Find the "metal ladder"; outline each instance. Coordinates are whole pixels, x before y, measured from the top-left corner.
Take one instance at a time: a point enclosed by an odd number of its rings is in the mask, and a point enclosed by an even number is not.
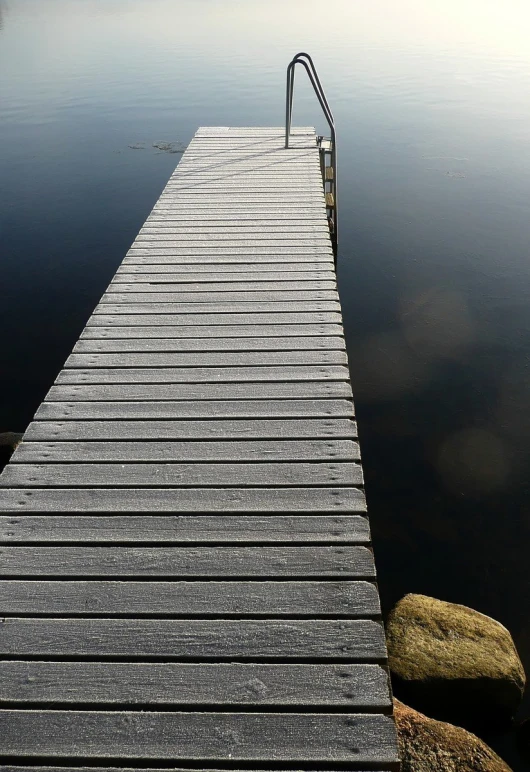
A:
[[[334,119],[311,56],[304,52],[299,52],[293,58],[287,68],[286,104],[285,149],[289,148],[293,103],[295,67],[299,63],[305,68],[330,129],[330,137],[318,136],[317,141],[320,153],[320,161],[325,198],[326,212],[330,229],[330,233],[335,260],[337,256],[338,235],[337,210],[337,164],[336,135]]]

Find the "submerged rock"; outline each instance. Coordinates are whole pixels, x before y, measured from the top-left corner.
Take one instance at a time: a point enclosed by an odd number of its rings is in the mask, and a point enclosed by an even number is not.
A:
[[[509,631],[497,621],[467,607],[442,601],[422,595],[409,594],[399,601],[390,614],[387,623],[387,638],[390,668],[397,693],[417,706],[438,717],[449,717],[465,724],[482,723],[497,723],[513,716],[522,698],[525,685],[525,673]]]
[[[511,768],[488,746],[473,734],[459,727],[429,718],[394,699],[394,712],[397,730],[402,772],[511,772]]]

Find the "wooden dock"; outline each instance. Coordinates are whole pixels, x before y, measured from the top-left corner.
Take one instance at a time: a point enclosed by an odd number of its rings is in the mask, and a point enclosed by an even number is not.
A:
[[[3,772],[141,768],[269,770],[395,770],[398,764],[379,600],[362,484],[362,474],[315,130],[294,128],[290,150],[284,150],[283,128],[200,128],[159,199],[0,478],[0,760]]]

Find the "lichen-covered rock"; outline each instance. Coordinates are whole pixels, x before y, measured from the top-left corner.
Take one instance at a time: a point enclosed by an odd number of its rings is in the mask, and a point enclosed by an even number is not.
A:
[[[509,631],[498,622],[467,607],[416,594],[409,594],[399,601],[390,614],[387,623],[387,638],[390,668],[397,694],[431,715],[456,721],[466,725],[480,723],[499,723],[513,716],[522,698],[525,685],[525,673]]]
[[[396,721],[399,749],[403,772],[511,772],[511,768],[481,740],[473,734],[459,727],[443,722],[431,719],[394,699],[394,713]]]

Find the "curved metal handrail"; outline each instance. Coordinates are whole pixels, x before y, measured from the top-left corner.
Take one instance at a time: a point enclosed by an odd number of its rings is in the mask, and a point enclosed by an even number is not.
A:
[[[300,52],[294,56],[287,69],[286,119],[286,148],[289,147],[289,139],[291,124],[294,87],[294,77],[296,64],[301,64],[305,69],[312,84],[329,126],[331,134],[332,141],[334,141],[335,133],[335,128],[334,119],[313,61],[311,56],[305,52]]]
[[[332,243],[336,255],[337,249],[337,160],[335,123],[333,115],[311,56],[305,52],[299,52],[293,58],[287,68],[286,103],[285,148],[288,149],[291,129],[293,103],[295,68],[297,64],[301,64],[307,73],[330,129],[331,151],[331,166],[333,170],[333,212],[328,216],[332,227]],[[324,187],[326,181],[324,176]]]

